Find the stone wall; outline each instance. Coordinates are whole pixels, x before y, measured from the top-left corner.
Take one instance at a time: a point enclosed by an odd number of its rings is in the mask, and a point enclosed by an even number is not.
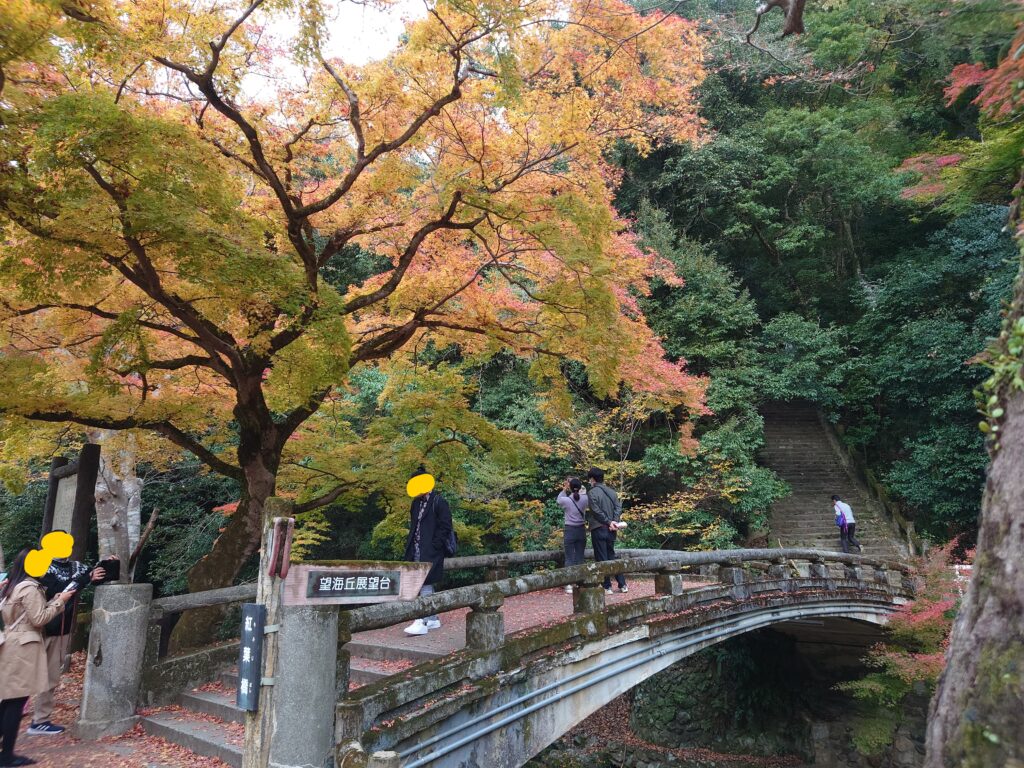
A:
[[[811,732],[808,711],[821,711],[820,685],[808,684],[813,676],[790,638],[773,632],[758,632],[736,638],[678,663],[634,688],[631,725],[641,739],[672,748],[702,747],[724,752],[760,755],[811,754]]]

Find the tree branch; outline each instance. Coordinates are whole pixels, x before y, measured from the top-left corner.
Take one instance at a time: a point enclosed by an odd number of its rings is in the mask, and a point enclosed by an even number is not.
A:
[[[383,285],[371,293],[358,296],[346,303],[342,312],[348,314],[384,299],[397,289],[413,259],[425,239],[433,232],[443,229],[472,229],[484,221],[485,217],[481,216],[466,222],[453,222],[452,220],[462,199],[462,192],[456,191],[448,208],[441,217],[422,226],[416,231],[400,257],[395,269]]]
[[[150,429],[160,434],[190,452],[217,472],[234,479],[243,480],[244,476],[241,468],[224,461],[198,441],[170,422],[163,420],[139,419],[131,416],[119,417],[107,417],[89,416],[68,411],[34,411],[24,412],[12,411],[18,416],[29,420],[50,423],[59,423],[66,422],[94,428],[114,430],[141,429]]]
[[[328,505],[337,499],[347,490],[353,487],[355,483],[344,483],[337,486],[331,490],[319,496],[305,502],[295,504],[292,510],[296,513],[307,512],[320,507]]]
[[[461,51],[472,40],[454,46],[449,50],[455,62],[452,88],[448,93],[437,99],[418,115],[400,135],[391,141],[383,141],[376,145],[369,153],[364,155],[361,148],[365,148],[361,135],[361,126],[357,134],[357,154],[356,161],[341,182],[330,194],[318,201],[299,207],[296,211],[297,216],[306,217],[325,210],[334,204],[350,190],[364,170],[381,156],[401,147],[414,137],[426,122],[439,114],[444,107],[460,99],[462,95],[461,86],[467,75],[461,71]],[[346,94],[355,95],[328,64],[324,62],[326,68]],[[356,131],[358,122],[353,124],[353,130]],[[353,101],[350,97],[350,116]],[[358,98],[355,102],[358,116]]]

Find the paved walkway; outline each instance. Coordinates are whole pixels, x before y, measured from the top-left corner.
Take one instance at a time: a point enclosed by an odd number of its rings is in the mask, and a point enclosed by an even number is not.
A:
[[[442,656],[461,649],[465,646],[465,628],[468,609],[460,609],[440,615],[442,627],[424,636],[408,636],[403,631],[407,624],[354,634],[352,650],[355,658],[366,656],[372,659],[395,659],[402,656],[413,658],[420,656]],[[558,623],[573,614],[573,596],[559,588],[520,595],[507,599],[502,607],[507,635],[527,629]],[[652,578],[630,580],[628,594],[619,593],[617,587],[612,595],[606,595],[606,604],[610,605],[651,596],[655,593]],[[380,650],[389,648],[392,653]]]

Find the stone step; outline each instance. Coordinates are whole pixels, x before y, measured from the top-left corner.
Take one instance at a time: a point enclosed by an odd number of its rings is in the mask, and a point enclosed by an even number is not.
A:
[[[382,661],[353,656],[350,659],[350,682],[359,685],[371,683],[377,680],[395,673],[395,670],[382,666]]]
[[[220,691],[205,691],[195,690],[184,693],[179,698],[179,703],[187,710],[216,717],[226,722],[244,723],[244,711],[236,706],[235,699],[234,686],[230,690]]]
[[[366,641],[354,640],[346,645],[353,658],[358,658],[373,661],[404,661],[409,660],[417,662],[428,661],[441,657],[445,654],[439,652],[423,649],[396,648]]]
[[[771,535],[781,536],[819,538],[839,537],[838,529],[834,528],[806,528],[777,526],[769,528]],[[888,541],[889,537],[876,533],[864,533],[863,536],[859,530],[854,534],[858,539],[866,541]]]
[[[223,761],[233,768],[242,768],[242,739],[240,725],[201,719],[183,710],[158,711],[141,719],[145,733],[162,738],[204,757],[212,757]]]

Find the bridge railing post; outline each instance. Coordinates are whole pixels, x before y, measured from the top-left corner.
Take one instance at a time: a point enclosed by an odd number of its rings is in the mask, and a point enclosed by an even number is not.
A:
[[[901,572],[901,585],[902,589],[911,594],[915,594],[917,590],[917,581],[913,573],[910,570]]]
[[[678,563],[670,563],[659,569],[655,576],[655,594],[674,596],[681,595],[684,591],[683,566]]]
[[[355,700],[341,700],[335,708],[335,721],[334,742],[337,746],[335,752],[336,764],[345,766],[346,762],[352,763],[354,755],[359,755],[361,760],[364,753],[361,744],[361,740],[365,727],[365,711],[362,702]]]
[[[507,579],[509,576],[509,562],[507,558],[500,557],[495,559],[494,564],[487,569],[485,576],[486,582],[492,582]]]
[[[864,579],[863,567],[857,563],[844,563],[844,578],[851,581],[862,582]]]
[[[876,563],[874,569],[874,579],[876,583],[887,586],[890,586],[889,575],[888,569],[884,563]]]
[[[768,578],[775,581],[788,581],[790,577],[789,569],[787,567],[785,558],[781,557],[772,557],[767,573]]]
[[[353,639],[350,627],[350,613],[344,610],[339,612],[336,665],[336,699],[340,701],[348,696],[351,679],[351,653],[346,645]]]
[[[279,653],[273,681],[275,692],[272,704],[274,729],[270,739],[269,764],[285,766],[320,765],[334,752],[335,723],[332,716],[337,699],[338,685],[335,677],[338,660],[338,627],[340,610],[333,606],[291,606],[283,606],[279,631]]]
[[[811,578],[826,579],[829,577],[829,571],[828,567],[823,556],[816,556],[811,560],[809,568],[809,574]]]
[[[504,601],[503,595],[497,593],[485,596],[478,605],[473,605],[466,619],[466,645],[467,649],[479,651],[491,651],[500,648],[503,644],[505,635],[504,616],[500,609]]]
[[[746,585],[746,575],[742,566],[742,561],[738,558],[730,558],[719,562],[719,578],[720,582],[731,587],[730,594],[735,599],[744,599],[749,597],[749,589]]]
[[[80,714],[76,726],[78,737],[85,739],[96,739],[102,736],[120,734],[132,728],[138,720],[135,710],[141,687],[153,586],[149,584],[115,583],[97,587],[91,628]],[[110,660],[103,666],[104,655]]]
[[[592,563],[588,568],[588,575],[581,580],[573,591],[573,608],[575,614],[583,614],[597,617],[596,621],[589,625],[587,631],[592,634],[599,634],[606,628],[605,617],[605,595],[603,585],[603,576]]]

